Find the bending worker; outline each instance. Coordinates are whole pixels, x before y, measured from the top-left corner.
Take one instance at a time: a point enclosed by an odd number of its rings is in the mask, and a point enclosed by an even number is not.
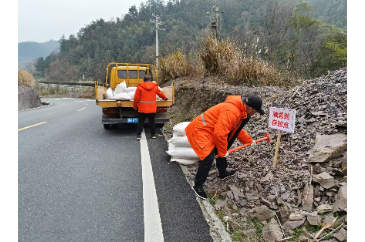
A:
[[[136,111],[138,107],[138,117],[137,136],[137,140],[140,140],[144,122],[148,117],[151,130],[151,138],[154,139],[156,138],[155,127],[155,114],[157,110],[156,97],[156,93],[161,99],[167,100],[166,96],[163,93],[159,88],[157,83],[151,81],[151,77],[145,74],[143,83],[138,84],[134,97],[133,107]]]
[[[218,178],[222,180],[234,175],[235,171],[227,171],[227,162],[228,150],[234,142],[237,137],[241,143],[246,144],[256,145],[256,142],[242,129],[253,115],[258,111],[262,116],[265,112],[261,109],[262,105],[262,100],[258,97],[249,97],[247,100],[240,96],[228,96],[225,102],[212,107],[196,118],[186,127],[185,132],[191,146],[200,159],[198,170],[196,174],[194,190],[197,196],[203,199],[207,199],[207,195],[204,191],[203,186],[207,178],[215,157],[217,154],[216,164],[219,174]]]

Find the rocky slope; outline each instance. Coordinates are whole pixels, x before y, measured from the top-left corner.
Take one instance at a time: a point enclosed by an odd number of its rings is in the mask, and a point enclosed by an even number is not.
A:
[[[254,149],[247,148],[231,153],[228,159],[229,168],[237,170],[237,176],[221,182],[217,178],[217,170],[213,167],[205,185],[211,201],[217,212],[225,222],[233,240],[240,241],[276,241],[289,237],[291,241],[308,241],[324,226],[331,227],[324,230],[319,237],[323,241],[346,241],[347,187],[347,84],[347,69],[345,68],[316,79],[307,81],[302,85],[289,90],[271,87],[249,88],[228,86],[213,78],[192,83],[188,80],[177,80],[176,105],[170,112],[173,122],[170,127],[175,123],[183,121],[191,121],[193,118],[217,103],[223,102],[226,96],[235,94],[244,96],[257,95],[261,96],[264,102],[264,109],[268,111],[270,106],[293,109],[297,110],[295,134],[283,134],[280,146],[279,159],[276,170],[272,167],[277,131],[268,129],[268,117],[254,116],[244,129],[255,139],[262,138],[264,132],[269,131],[274,141],[270,144],[260,143]],[[193,182],[198,165],[188,166],[188,179]],[[236,141],[235,146],[240,144]],[[336,222],[331,224],[337,218]]]
[[[41,101],[37,93],[31,87],[27,86],[18,86],[18,111],[34,108],[38,107],[42,105]]]

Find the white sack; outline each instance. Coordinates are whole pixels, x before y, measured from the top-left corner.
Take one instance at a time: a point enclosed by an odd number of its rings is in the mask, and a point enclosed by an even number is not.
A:
[[[183,134],[185,135],[180,135],[173,133],[173,138],[184,137],[187,135]]]
[[[171,162],[174,161],[179,163],[183,165],[191,165],[199,162],[201,160],[197,159],[190,159],[192,160],[187,159],[175,158],[171,158],[170,162],[171,160]]]
[[[199,159],[198,157],[192,148],[188,147],[176,147],[172,144],[170,142],[169,146],[169,150],[165,152],[171,156],[175,158],[188,159]]]
[[[130,100],[134,100],[134,98],[135,92],[128,92],[130,93],[126,93],[129,95],[130,99]]]
[[[172,144],[176,147],[191,147],[191,146],[187,138],[187,136],[184,136],[180,137],[174,137],[167,141]]]
[[[108,99],[112,99],[114,95],[114,93],[112,89],[113,88],[108,88],[106,94]]]
[[[130,100],[130,96],[126,93],[122,93],[124,92],[117,94],[116,94],[110,99],[117,100]]]
[[[137,88],[138,87],[127,87],[125,90],[125,92],[131,93],[129,92],[135,92]]]
[[[180,122],[182,123],[176,124],[173,128],[173,133],[177,135],[181,135],[185,136],[186,135],[185,133],[185,129],[188,125],[191,122]]]
[[[121,82],[123,83],[118,84],[114,91],[115,94],[119,94],[125,92],[125,91],[127,87],[125,81]]]

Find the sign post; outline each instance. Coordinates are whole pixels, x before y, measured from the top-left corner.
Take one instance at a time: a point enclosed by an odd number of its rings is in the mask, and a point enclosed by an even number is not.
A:
[[[281,131],[280,129],[278,135],[277,140],[275,154],[273,164],[273,168],[276,169],[276,165],[277,161],[279,148],[280,144],[281,136]]]
[[[288,133],[294,133],[295,123],[295,117],[296,111],[291,109],[286,109],[271,107],[270,110],[269,123],[269,127],[273,129],[279,130],[276,146],[275,154],[273,162],[273,169],[276,169],[276,165],[278,157],[279,145],[280,147],[281,133],[282,131]]]

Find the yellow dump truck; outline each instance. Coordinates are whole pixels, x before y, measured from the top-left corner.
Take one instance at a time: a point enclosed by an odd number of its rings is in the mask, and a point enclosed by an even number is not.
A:
[[[118,63],[110,63],[106,69],[106,79],[104,85],[99,85],[95,81],[95,88],[96,104],[102,108],[102,123],[105,129],[109,129],[113,127],[113,125],[121,123],[138,123],[138,115],[137,111],[133,109],[133,96],[131,96],[130,100],[117,100],[119,99],[112,100],[107,94],[108,87],[114,91],[118,84],[125,82],[127,87],[137,87],[139,83],[142,83],[145,75],[149,75],[152,77],[152,81],[158,82],[158,77],[156,67],[150,64],[140,64]],[[170,86],[161,88],[162,91],[168,99],[167,101],[157,99],[157,112],[155,118],[155,124],[162,124],[168,122],[167,109],[174,104],[174,84]],[[144,121],[148,123],[148,120]]]

